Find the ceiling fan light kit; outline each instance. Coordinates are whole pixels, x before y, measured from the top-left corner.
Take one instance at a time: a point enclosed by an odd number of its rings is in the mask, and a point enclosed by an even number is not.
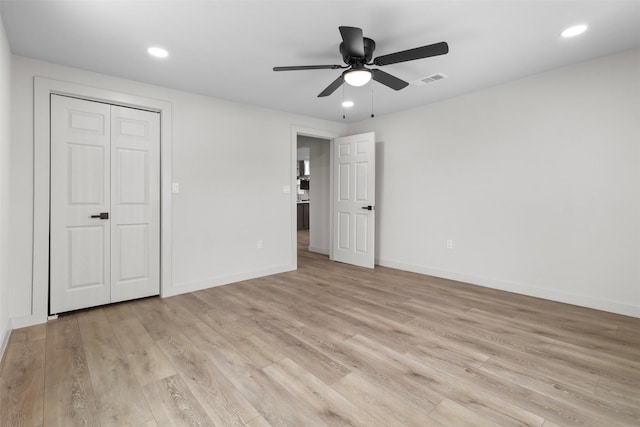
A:
[[[371,80],[372,76],[370,71],[365,69],[355,69],[349,70],[344,72],[343,75],[344,81],[350,85],[356,87],[362,86],[366,84]]]
[[[372,79],[394,90],[398,91],[409,85],[409,83],[379,69],[368,68],[365,66],[383,66],[441,55],[448,53],[448,46],[446,42],[442,42],[380,56],[372,60],[376,45],[373,39],[363,37],[362,29],[354,27],[340,26],[339,30],[343,41],[338,48],[346,66],[336,65],[316,65],[273,67],[274,71],[312,70],[319,69],[347,69],[317,96],[324,97],[331,95],[345,82],[352,86],[362,86],[366,84]]]

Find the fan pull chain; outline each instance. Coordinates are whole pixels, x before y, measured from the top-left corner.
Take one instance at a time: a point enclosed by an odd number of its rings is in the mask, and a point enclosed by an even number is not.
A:
[[[374,95],[373,82],[370,82],[371,88],[371,118],[373,118],[375,117],[374,112]]]
[[[342,87],[342,118],[345,119],[346,119],[345,108],[344,104],[345,102],[345,84],[343,84]]]

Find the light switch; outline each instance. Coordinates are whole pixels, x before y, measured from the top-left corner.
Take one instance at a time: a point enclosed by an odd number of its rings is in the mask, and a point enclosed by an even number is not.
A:
[[[284,185],[283,188],[283,194],[290,194],[291,192],[291,186],[289,185]]]
[[[179,185],[179,183],[172,183],[172,193],[176,194],[180,192]]]

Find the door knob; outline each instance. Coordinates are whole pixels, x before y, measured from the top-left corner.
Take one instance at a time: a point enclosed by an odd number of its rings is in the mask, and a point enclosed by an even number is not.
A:
[[[109,219],[109,213],[107,212],[103,212],[97,215],[91,215],[91,218],[98,218],[102,220],[106,220]]]
[[[366,210],[369,210],[370,211],[374,209],[374,207],[370,205],[366,206],[364,206],[360,209]]]

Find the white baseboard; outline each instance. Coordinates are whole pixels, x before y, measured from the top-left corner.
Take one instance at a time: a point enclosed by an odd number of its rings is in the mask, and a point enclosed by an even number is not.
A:
[[[177,283],[172,286],[161,295],[163,297],[168,297],[201,290],[224,285],[247,280],[286,272],[294,270],[296,269],[293,265],[288,265],[284,266],[278,267],[263,270],[247,272],[234,275],[223,276],[189,282]]]
[[[2,366],[2,362],[8,343],[10,336],[12,330],[11,319],[8,319],[5,326],[3,331],[1,332],[0,351],[0,369]]]
[[[330,251],[328,249],[320,248],[312,246],[309,246],[308,249],[310,252],[321,253],[319,254],[329,255],[330,253]]]
[[[549,300],[579,306],[640,318],[640,306],[637,306],[604,299],[600,299],[585,295],[569,293],[552,289],[539,287],[496,279],[476,276],[441,270],[420,266],[411,265],[398,262],[392,260],[378,259],[376,264],[383,266],[412,272],[471,284]]]
[[[12,318],[12,329],[19,329],[25,327],[33,326],[47,322],[47,315],[28,315],[26,316],[16,317]]]

